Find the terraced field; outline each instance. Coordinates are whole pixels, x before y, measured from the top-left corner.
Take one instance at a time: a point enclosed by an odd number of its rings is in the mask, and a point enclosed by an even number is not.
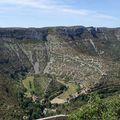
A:
[[[26,95],[29,96],[32,94],[30,93],[35,91],[34,82],[34,76],[28,76],[23,80],[22,81],[22,82],[27,91],[26,90]]]
[[[45,75],[39,75],[37,76],[36,74],[34,82],[35,86],[35,93],[42,99],[44,97],[45,93],[46,90],[49,82],[49,78]]]
[[[62,104],[66,102],[66,100],[70,98],[70,96],[74,95],[77,91],[78,87],[79,86],[74,83],[65,83],[65,81],[60,81],[61,83],[66,85],[67,89],[67,90],[63,92],[63,93],[56,97],[52,100],[51,101],[52,104],[58,103],[56,104]]]
[[[57,97],[61,99],[66,99],[70,97],[70,95],[75,94],[77,91],[78,86],[76,84],[72,83],[70,83],[66,84],[66,85],[68,89]]]

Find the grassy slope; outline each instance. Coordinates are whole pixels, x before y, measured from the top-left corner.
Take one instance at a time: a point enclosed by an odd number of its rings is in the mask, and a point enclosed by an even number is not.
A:
[[[45,90],[48,84],[49,79],[48,78],[46,75],[37,75],[39,76],[35,76],[34,84],[35,86],[35,93],[41,98],[43,98],[45,94]]]
[[[30,94],[30,93],[35,91],[34,82],[34,76],[28,76],[23,80],[22,81],[22,82],[27,91],[26,94],[28,97]]]
[[[16,120],[22,118],[23,112],[18,103],[17,98],[17,94],[20,89],[21,89],[19,83],[18,83],[13,80],[11,80],[6,76],[0,74],[0,120]],[[18,84],[19,86],[17,86]]]

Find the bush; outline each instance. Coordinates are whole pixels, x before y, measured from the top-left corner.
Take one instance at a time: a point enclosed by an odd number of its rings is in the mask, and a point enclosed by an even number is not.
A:
[[[91,96],[87,104],[81,107],[80,109],[69,115],[69,120],[116,120],[120,119],[120,98],[115,96],[116,97],[112,97],[108,99],[100,99],[99,96],[98,96],[94,94],[94,95]]]

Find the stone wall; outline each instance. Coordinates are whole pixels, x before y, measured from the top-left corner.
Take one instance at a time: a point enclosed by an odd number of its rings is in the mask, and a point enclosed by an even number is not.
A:
[[[54,116],[43,118],[37,120],[67,120],[67,116],[65,115],[57,115],[55,116]]]

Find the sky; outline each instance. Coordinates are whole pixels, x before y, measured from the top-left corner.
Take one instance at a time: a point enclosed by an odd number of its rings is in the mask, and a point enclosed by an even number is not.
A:
[[[79,25],[86,26],[105,27],[120,27],[120,0],[0,0],[0,27],[41,27],[60,26],[75,26]]]

